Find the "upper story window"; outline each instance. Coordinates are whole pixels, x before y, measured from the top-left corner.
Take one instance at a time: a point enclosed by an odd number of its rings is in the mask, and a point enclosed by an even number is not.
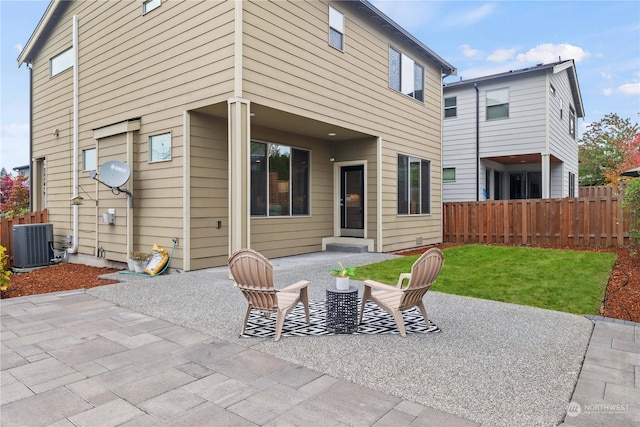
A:
[[[486,119],[488,120],[502,118],[509,118],[509,90],[505,87],[504,89],[490,90],[486,91]]]
[[[310,151],[298,149],[282,145],[251,141],[251,164],[250,168],[251,180],[251,216],[291,216],[310,215]]]
[[[430,214],[430,161],[398,154],[398,183],[397,207],[399,215]]]
[[[409,57],[390,46],[389,53],[389,84],[390,88],[403,93],[419,101],[424,101],[424,68]]]
[[[147,0],[143,2],[143,15],[157,8],[161,5],[161,0]]]
[[[445,118],[456,117],[457,115],[457,97],[452,97],[448,98],[444,98],[444,116]]]
[[[82,155],[82,171],[93,171],[97,170],[97,151],[95,148],[83,150]]]
[[[155,162],[166,161],[171,160],[171,132],[162,134],[149,137],[149,162]]]
[[[50,76],[52,77],[74,66],[74,62],[73,47],[66,50],[50,59]]]
[[[333,8],[334,7],[329,6],[329,44],[333,47],[340,50],[344,50],[344,15],[340,12]]]
[[[570,106],[569,125],[569,133],[575,140],[576,134],[576,121],[575,112],[572,106]]]

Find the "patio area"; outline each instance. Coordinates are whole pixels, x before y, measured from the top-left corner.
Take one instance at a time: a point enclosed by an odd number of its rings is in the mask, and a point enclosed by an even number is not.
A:
[[[290,325],[285,321],[282,341],[275,343],[272,338],[240,338],[239,334],[246,303],[239,290],[233,287],[226,268],[212,269],[92,289],[90,293],[105,300],[206,333],[211,335],[345,380],[484,424],[507,425],[557,424],[563,419],[574,388],[593,328],[592,322],[582,316],[432,292],[426,293],[425,302],[431,320],[441,329],[441,333],[410,333],[403,339],[398,333],[369,335],[333,335],[286,337]],[[272,260],[277,288],[302,279],[310,280],[309,297],[311,301],[324,301],[327,289],[335,279],[327,273],[339,260],[346,265],[361,265],[393,257],[387,254],[353,254],[325,252]],[[324,327],[324,317],[315,315],[311,321],[318,327]],[[362,283],[354,282],[361,290]]]
[[[148,279],[123,274],[129,282],[65,294],[53,294],[3,300],[2,421],[45,425],[65,418],[75,422],[104,421],[104,425],[188,422],[192,425],[205,425],[212,421],[236,425],[335,425],[549,425],[592,425],[613,420],[621,424],[640,421],[637,401],[640,329],[636,324],[602,326],[599,321],[592,339],[593,322],[585,317],[527,307],[430,292],[424,298],[430,318],[442,331],[436,334],[409,328],[405,339],[389,326],[380,327],[384,333],[330,334],[295,334],[295,322],[285,321],[283,337],[278,343],[267,332],[265,337],[238,337],[247,301],[232,285],[226,267],[195,272],[174,274]],[[333,279],[328,273],[338,260],[351,265],[362,265],[393,256],[382,254],[317,253],[273,260],[277,288],[301,279],[310,279],[309,296],[318,309],[312,316],[312,329],[324,330],[322,303]],[[593,406],[602,402],[619,405],[613,414]],[[582,411],[565,418],[572,398]],[[378,324],[380,317],[365,316],[364,323]],[[104,419],[115,407],[118,419]],[[609,369],[620,373],[614,379]]]

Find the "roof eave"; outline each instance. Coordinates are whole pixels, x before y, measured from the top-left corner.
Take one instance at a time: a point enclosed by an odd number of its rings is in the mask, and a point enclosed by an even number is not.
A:
[[[373,5],[367,0],[356,0],[365,8],[378,17],[383,20],[385,24],[389,25],[392,29],[398,33],[408,41],[413,44],[421,50],[441,67],[442,73],[444,76],[453,75],[457,75],[457,70],[456,68],[434,52],[420,41],[391,19]]]
[[[577,117],[583,118],[585,115],[578,78],[574,60],[567,61],[568,65],[564,67],[558,68],[554,68],[554,73],[562,71],[566,69],[568,74],[572,95],[574,102]]]
[[[31,63],[33,50],[39,40],[42,36],[49,23],[53,18],[58,8],[61,4],[63,0],[51,0],[46,10],[29,39],[17,58],[18,66],[19,68],[24,63]]]

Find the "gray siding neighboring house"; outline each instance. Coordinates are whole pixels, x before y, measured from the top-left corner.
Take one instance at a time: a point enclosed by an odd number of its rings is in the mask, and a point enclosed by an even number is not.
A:
[[[443,202],[535,198],[577,197],[578,169],[578,138],[577,119],[585,116],[574,60],[566,60],[508,72],[444,84],[443,163]]]
[[[57,241],[72,234],[71,261],[124,262],[128,252],[150,248],[155,243],[167,249],[178,240],[171,267],[188,270],[225,265],[231,252],[249,246],[271,258],[323,250],[330,243],[360,244],[372,251],[393,251],[442,241],[441,206],[442,78],[456,69],[366,1],[191,1],[99,2],[53,0],[17,61],[32,67],[32,166],[34,210],[47,207]],[[133,205],[124,193],[111,190],[92,179],[90,173],[111,160],[129,164],[132,175],[124,187],[134,195]],[[103,223],[103,212],[115,211],[115,224]],[[81,205],[70,205],[70,200],[79,194],[87,200]]]

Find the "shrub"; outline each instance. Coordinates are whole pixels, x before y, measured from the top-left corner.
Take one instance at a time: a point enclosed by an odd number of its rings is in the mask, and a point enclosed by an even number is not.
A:
[[[10,286],[10,278],[11,272],[8,268],[8,258],[5,253],[7,248],[0,246],[0,290],[3,291],[7,290]]]
[[[630,236],[636,240],[636,244],[640,239],[640,178],[639,178],[629,180],[624,194],[623,203],[623,207],[628,214],[630,219]]]

